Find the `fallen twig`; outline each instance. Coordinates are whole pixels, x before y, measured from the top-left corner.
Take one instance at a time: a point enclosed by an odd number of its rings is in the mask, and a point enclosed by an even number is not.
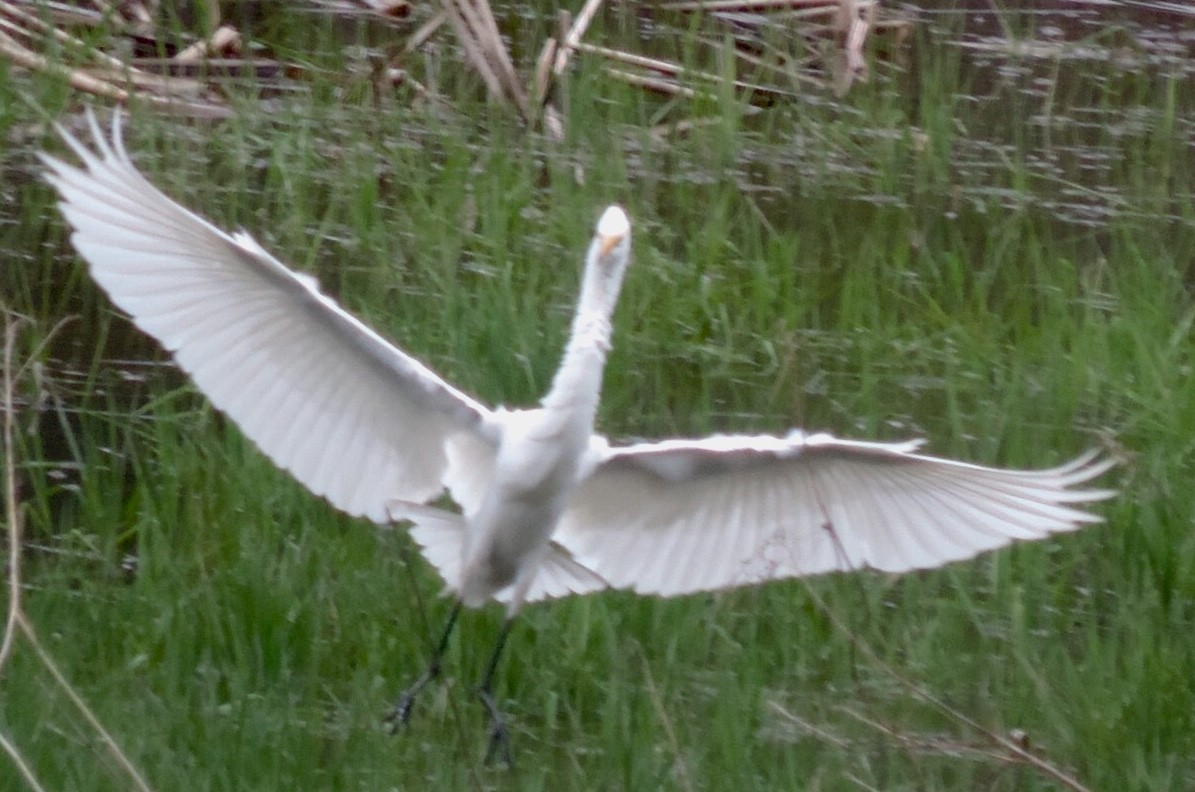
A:
[[[852,632],[807,581],[803,581],[806,591],[818,607],[830,620],[837,630],[847,638],[851,644],[866,656],[873,666],[884,672],[919,699],[981,735],[991,743],[998,746],[1011,755],[1074,792],[1092,792],[1089,788],[1067,773],[1014,741],[998,734],[943,701],[924,688],[899,673],[887,663],[865,642]]]
[[[769,706],[773,711],[799,728],[812,734],[822,741],[827,742],[839,749],[849,749],[852,745],[852,741],[834,734],[811,723],[788,710],[775,701],[770,701]]]

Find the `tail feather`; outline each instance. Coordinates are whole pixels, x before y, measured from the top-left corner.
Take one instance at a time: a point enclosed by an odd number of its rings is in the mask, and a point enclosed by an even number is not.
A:
[[[424,556],[437,570],[450,592],[459,594],[462,587],[462,563],[466,530],[465,517],[441,508],[403,501],[392,501],[388,506],[391,520],[412,522],[411,535],[419,545]],[[494,599],[502,604],[518,606],[543,600],[593,592],[609,588],[609,583],[595,572],[576,560],[567,549],[555,542],[550,542],[522,597],[518,599],[517,584],[509,586],[495,593]]]
[[[420,547],[423,555],[435,568],[446,584],[448,590],[454,593],[459,592],[461,584],[462,550],[465,533],[465,521],[462,515],[436,507],[403,501],[391,501],[388,505],[389,517],[395,521],[409,521],[413,523],[410,533]]]
[[[559,598],[575,594],[585,594],[610,588],[610,584],[596,572],[575,559],[571,552],[561,545],[553,541],[549,545],[539,569],[528,588],[523,601],[529,603],[546,599]],[[505,603],[510,598],[509,589],[500,593],[500,599]]]

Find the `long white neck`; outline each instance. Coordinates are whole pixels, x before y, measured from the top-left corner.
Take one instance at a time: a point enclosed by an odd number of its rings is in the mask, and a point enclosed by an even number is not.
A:
[[[630,254],[630,226],[622,208],[613,205],[607,209],[599,221],[595,235],[588,249],[582,284],[568,344],[551,388],[541,403],[547,413],[558,417],[561,431],[572,433],[577,439],[587,442],[592,430],[600,393],[603,373],[612,333],[611,321]]]
[[[578,310],[573,320],[570,338],[551,387],[541,404],[549,411],[565,411],[577,418],[582,416],[587,427],[586,434],[591,432],[600,394],[603,375],[612,332],[611,314],[613,309],[613,300],[599,299],[607,295],[595,294],[595,283],[587,277],[578,305]]]
[[[599,232],[590,243],[580,294],[577,298],[577,310],[562,361],[543,402],[544,409],[571,415],[576,425],[583,422],[587,437],[593,430],[594,417],[601,392],[601,381],[613,327],[611,323],[630,250],[630,231],[619,231],[619,243],[612,248],[602,236],[599,222]],[[625,228],[626,222],[622,209],[608,209],[601,222],[617,218]]]

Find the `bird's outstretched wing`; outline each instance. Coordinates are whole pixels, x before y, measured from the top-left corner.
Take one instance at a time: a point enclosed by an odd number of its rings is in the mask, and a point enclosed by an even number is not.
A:
[[[579,562],[615,587],[666,596],[759,583],[768,580],[867,567],[894,572],[934,567],[1010,543],[1073,529],[1101,519],[1077,507],[1113,496],[1111,489],[1074,489],[1107,471],[1114,462],[1089,453],[1053,469],[1028,471],[994,469],[916,454],[917,442],[899,444],[845,441],[826,435],[795,432],[787,436],[716,436],[701,440],[676,440],[612,448],[596,437],[591,452],[591,464],[553,538]]]
[[[446,440],[455,433],[468,432],[496,446],[500,423],[492,411],[455,389],[414,358],[393,346],[322,294],[313,278],[290,271],[245,233],[229,235],[163,195],[136,170],[123,147],[117,113],[110,144],[88,112],[96,154],[60,127],[59,133],[84,164],[82,169],[42,154],[47,179],[62,196],[61,209],[74,231],[71,239],[96,280],[139,327],[162,343],[215,406],[227,414],[272,460],[342,511],[384,522],[388,500],[422,501],[440,494],[444,486]]]

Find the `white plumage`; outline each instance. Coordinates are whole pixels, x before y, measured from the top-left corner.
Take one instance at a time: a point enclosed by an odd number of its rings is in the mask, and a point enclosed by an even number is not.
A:
[[[525,602],[612,587],[667,596],[864,567],[894,572],[933,567],[1020,540],[1036,539],[1100,520],[1080,507],[1113,495],[1108,489],[1077,489],[1112,467],[1091,452],[1053,470],[999,470],[917,454],[918,443],[856,442],[794,431],[784,436],[726,436],[613,446],[593,431],[613,312],[630,254],[630,220],[616,205],[604,210],[590,245],[570,341],[551,389],[537,409],[507,411],[484,406],[369,329],[320,292],[314,279],[289,270],[244,233],[228,235],[165,196],[137,172],[124,149],[117,114],[110,144],[88,114],[97,154],[60,129],[84,168],[42,155],[73,232],[72,241],[114,303],[173,354],[201,390],[276,463],[337,508],[381,523],[407,518],[426,556],[465,605],[477,606],[492,598],[505,602],[512,614]],[[461,506],[462,515],[426,505],[447,490]]]
[[[494,596],[513,604],[611,586],[667,596],[866,566],[892,572],[933,567],[1009,543],[1073,529],[1100,519],[1078,507],[1113,495],[1105,489],[1075,489],[1113,465],[1089,453],[1058,468],[1026,472],[994,469],[916,454],[917,442],[874,444],[794,431],[785,436],[726,436],[613,446],[592,431],[612,313],[629,255],[630,222],[618,206],[604,211],[591,246],[570,344],[552,389],[537,410],[492,410],[446,383],[426,366],[380,337],[321,293],[313,277],[293,273],[244,233],[227,234],[163,195],[135,169],[123,147],[117,114],[110,145],[89,115],[98,156],[62,129],[60,133],[86,166],[83,170],[43,154],[77,248],[97,281],[140,328],[162,342],[198,385],[272,460],[339,509],[383,524],[393,517],[414,519],[416,537],[453,591],[467,591],[470,605]],[[499,544],[517,545],[518,557],[490,561],[513,564],[526,590],[520,599],[510,577],[494,576],[486,561],[462,560],[471,545],[486,544],[485,529],[506,531]],[[462,506],[463,517],[424,505],[447,489]],[[522,495],[516,515],[502,488]],[[542,519],[544,524],[511,523],[510,517]]]

